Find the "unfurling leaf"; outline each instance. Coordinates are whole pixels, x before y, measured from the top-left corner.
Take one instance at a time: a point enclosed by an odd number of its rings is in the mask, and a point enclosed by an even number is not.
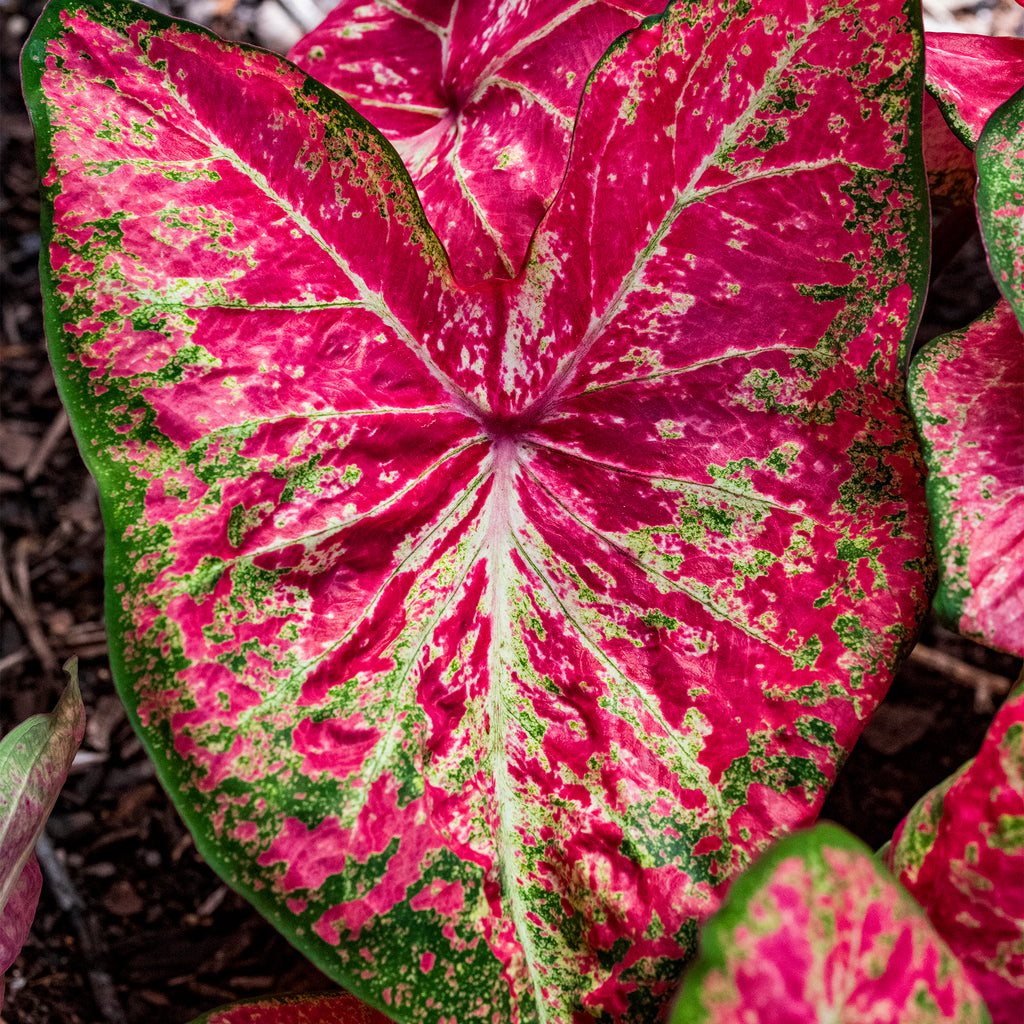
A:
[[[965,329],[932,340],[915,355],[909,382],[910,403],[920,429],[928,470],[927,491],[940,570],[939,587],[934,600],[935,611],[956,630],[978,641],[1024,657],[1024,364],[1024,337],[1008,303],[1002,301]]]
[[[68,664],[70,679],[53,713],[36,715],[17,726],[0,741],[0,976],[10,967],[22,947],[32,922],[41,886],[41,874],[34,854],[35,844],[53,807],[84,733],[84,710],[77,682],[77,663],[73,661]]]
[[[901,823],[885,852],[885,862],[924,908],[936,928],[966,968],[984,998],[996,1024],[1017,1024],[1024,1001],[1024,758],[1024,691],[1019,686],[996,715],[977,757],[921,799]]]
[[[923,296],[927,221],[919,143],[920,35],[899,4],[809,3],[765,19],[747,5],[680,5],[614,45],[585,89],[562,187],[536,231],[520,276],[459,285],[390,144],[334,94],[281,60],[129,4],[74,0],[48,9],[25,51],[26,90],[39,136],[46,205],[46,299],[54,363],[76,432],[104,496],[113,661],[118,689],[205,857],[327,973],[398,1020],[648,1020],[661,1009],[725,883],[777,835],[814,818],[837,767],[884,691],[926,605],[929,573],[919,453],[902,399],[902,363]]]
[[[523,263],[531,235],[554,197],[563,175],[577,109],[588,74],[614,39],[666,5],[659,0],[556,2],[537,0],[510,4],[503,0],[412,0],[400,6],[378,0],[343,0],[314,31],[303,38],[288,55],[295,63],[348,101],[393,143],[413,179],[430,222],[450,255],[454,274],[463,284],[491,276],[514,277]]]
[[[888,872],[878,866],[864,844],[835,825],[823,824],[785,838],[736,880],[724,903],[702,931],[700,956],[687,973],[669,1024],[803,1024],[875,1022],[922,1024],[985,1022],[990,1018],[968,975],[917,904]]]

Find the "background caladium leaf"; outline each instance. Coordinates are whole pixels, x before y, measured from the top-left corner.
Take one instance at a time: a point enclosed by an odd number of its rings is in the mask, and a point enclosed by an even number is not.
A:
[[[974,34],[929,32],[926,36],[926,87],[939,106],[950,128],[963,144],[974,150],[983,128],[995,110],[1020,88],[1024,63],[1024,39],[983,36]]]
[[[1024,64],[1024,40],[926,32],[926,94],[923,115],[923,148],[933,212],[955,212],[941,221],[933,233],[932,274],[934,280],[977,228],[975,205],[976,168],[973,151],[988,117],[1020,86]]]
[[[977,202],[982,234],[993,275],[1003,295],[1013,308],[1019,322],[1024,326],[1024,88],[1022,88],[995,111],[984,127],[976,149],[978,172]]]
[[[218,1008],[192,1022],[192,1024],[389,1024],[391,1019],[346,993],[316,994],[272,997],[234,1003]]]
[[[701,932],[701,953],[687,973],[669,1024],[784,1022],[788,1024],[883,1021],[920,1024],[945,1021],[984,1022],[990,1019],[982,1000],[966,972],[913,899],[875,860],[862,842],[833,824],[823,823],[783,839],[736,880],[725,902]]]
[[[77,665],[73,660],[68,666],[70,680],[53,713],[33,716],[17,726],[0,740],[0,1002],[3,994],[2,975],[11,965],[21,949],[33,920],[41,886],[41,874],[34,855],[35,844],[45,825],[84,734],[85,716],[77,681]]]
[[[76,0],[48,9],[25,50],[24,71],[44,176],[47,316],[60,388],[104,498],[114,677],[152,756],[206,857],[329,974],[400,1022],[492,1014],[499,1020],[647,1019],[661,1007],[723,885],[775,836],[814,817],[840,761],[885,689],[927,603],[926,522],[919,455],[902,399],[901,360],[917,319],[926,271],[926,210],[918,131],[922,82],[917,11],[894,4],[808,4],[762,19],[745,4],[681,6],[617,44],[598,68],[583,99],[566,178],[517,279],[459,288],[390,144],[330,91],[280,60],[128,4]]]
[[[1019,686],[996,715],[977,757],[921,799],[899,826],[885,850],[885,862],[926,910],[933,924],[965,966],[998,1024],[1017,1024],[1024,1001],[1024,749],[1024,690]]]
[[[927,493],[941,576],[933,604],[937,613],[955,629],[977,641],[1024,656],[1024,417],[1021,413],[1024,394],[1024,335],[1008,303],[1004,300],[965,329],[933,339],[915,355],[908,384],[911,407],[919,427],[928,468]]]
[[[465,282],[490,276],[513,277],[522,265],[530,237],[555,194],[563,175],[578,104],[588,74],[612,41],[646,16],[663,10],[664,0],[584,0],[572,4],[557,0],[528,0],[513,5],[501,0],[407,0],[403,2],[344,0],[288,53],[291,60],[344,97],[394,144],[415,182],[428,218],[450,255],[455,276]]]
[[[929,192],[934,205],[940,209],[944,207],[970,207],[973,219],[974,213],[974,200],[977,177],[973,146],[969,148],[952,132],[940,108],[931,95],[925,94],[922,125],[924,159],[928,180]]]

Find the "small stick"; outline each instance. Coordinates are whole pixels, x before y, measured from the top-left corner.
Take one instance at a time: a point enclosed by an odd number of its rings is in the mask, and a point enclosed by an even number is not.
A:
[[[46,672],[52,679],[58,675],[58,661],[47,641],[32,599],[28,573],[27,550],[21,538],[15,545],[13,571],[17,589],[8,574],[5,559],[0,555],[0,597],[20,624],[30,646]]]
[[[988,671],[969,664],[949,654],[919,643],[911,652],[909,660],[921,666],[932,670],[953,682],[971,688],[975,691],[975,709],[980,713],[991,713],[994,709],[992,694],[1004,695],[1009,692],[1013,682],[1009,678]]]
[[[69,425],[67,411],[62,407],[48,428],[37,446],[24,471],[24,479],[26,483],[31,483],[39,476],[53,451],[67,430]]]

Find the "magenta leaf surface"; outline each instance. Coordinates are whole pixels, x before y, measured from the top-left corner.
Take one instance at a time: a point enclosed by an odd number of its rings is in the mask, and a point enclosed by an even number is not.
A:
[[[1020,323],[1024,326],[1024,87],[995,111],[984,127],[976,149],[978,172],[977,205],[982,234],[994,278],[1003,295],[1013,308]]]
[[[991,1018],[965,970],[929,922],[924,912],[888,872],[878,866],[864,843],[833,824],[822,824],[783,839],[735,882],[724,904],[702,931],[700,956],[687,973],[669,1024],[781,1024],[896,1022],[914,1024],[985,1022]]]
[[[902,398],[902,362],[924,291],[927,225],[918,131],[922,81],[917,13],[896,4],[811,3],[762,19],[747,4],[679,6],[614,46],[584,92],[565,182],[537,231],[521,276],[460,287],[390,144],[337,96],[284,61],[126,3],[79,1],[49,8],[24,53],[26,89],[40,142],[45,204],[47,314],[57,375],[85,456],[100,482],[107,533],[112,652],[119,689],[204,855],[329,974],[396,1020],[643,1021],[658,1013],[724,884],[778,834],[813,819],[841,760],[884,691],[928,601],[927,522],[918,449]]]
[[[221,1007],[195,1020],[192,1024],[390,1024],[390,1019],[347,993],[316,994],[272,997],[234,1003]]]
[[[463,283],[491,276],[514,277],[523,263],[530,237],[553,198],[564,173],[577,108],[587,76],[612,41],[666,5],[658,0],[635,0],[619,3],[602,0],[530,0],[512,5],[503,0],[408,0],[402,3],[343,0],[312,33],[301,39],[288,57],[348,101],[394,144],[411,175],[429,219],[450,256],[454,274]]]
[[[69,663],[70,680],[53,713],[34,716],[14,728],[0,742],[0,975],[8,969],[20,951],[33,921],[41,885],[41,875],[34,853],[35,845],[64,783],[72,760],[84,733],[84,709],[78,687],[76,663]]]
[[[951,129],[965,146],[973,150],[983,129],[993,112],[1021,87],[1024,58],[1024,40],[1010,37],[992,37],[961,33],[928,32],[926,36],[926,84],[929,92],[936,100]]]
[[[923,798],[900,825],[885,852],[886,863],[924,907],[933,924],[965,966],[986,1001],[996,1024],[1017,1024],[1024,1001],[1024,749],[1024,692],[1019,685],[996,715],[977,757]]]
[[[932,340],[915,355],[908,384],[911,406],[920,429],[928,469],[927,492],[940,571],[939,587],[934,600],[935,610],[954,628],[977,641],[1024,656],[1024,417],[1021,413],[1024,394],[1024,335],[1008,303],[1002,299],[993,309],[966,328]]]

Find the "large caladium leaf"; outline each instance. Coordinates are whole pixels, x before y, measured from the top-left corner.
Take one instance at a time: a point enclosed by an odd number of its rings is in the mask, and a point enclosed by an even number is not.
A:
[[[100,481],[107,532],[112,653],[118,685],[166,783],[208,859],[328,973],[397,1020],[647,1019],[665,1001],[702,920],[731,876],[777,835],[814,817],[840,761],[886,687],[927,601],[926,524],[918,452],[902,401],[901,362],[924,290],[926,218],[919,150],[920,35],[899,4],[807,3],[763,19],[747,3],[679,6],[617,44],[598,67],[583,97],[565,180],[516,279],[459,286],[391,146],[337,96],[287,63],[129,4],[74,0],[48,9],[24,52],[27,93],[39,136],[46,215],[45,289],[54,363],[84,454]]]
[[[978,756],[920,800],[899,827],[885,851],[885,861],[928,912],[930,919],[968,970],[998,1024],[1017,1024],[1024,1001],[1024,832],[1024,691],[1019,686],[995,717]]]
[[[898,1021],[902,1024],[923,1024],[984,1022],[990,1019],[983,1002],[968,975],[921,909],[888,872],[878,866],[862,842],[833,824],[822,824],[784,839],[736,881],[726,901],[702,932],[700,957],[688,971],[669,1024],[754,1024],[776,1022],[791,1024]]]
[[[218,1008],[192,1022],[192,1024],[390,1024],[390,1019],[346,993],[317,994],[271,997],[234,1003]]]
[[[491,276],[513,277],[522,265],[530,237],[554,196],[563,175],[578,103],[589,72],[612,41],[645,17],[664,9],[664,0],[579,0],[529,0],[511,5],[504,0],[403,0],[342,0],[317,29],[302,39],[288,55],[294,62],[344,97],[395,145],[416,185],[428,217],[449,254],[455,276],[465,282]]]
[[[932,340],[915,355],[909,381],[910,402],[920,429],[928,471],[927,492],[941,576],[933,607],[954,628],[975,640],[1024,656],[1024,415],[1024,335],[1008,303],[1002,299],[994,308],[964,329]]]
[[[42,881],[34,851],[36,842],[52,810],[84,733],[85,715],[77,681],[76,662],[69,664],[70,680],[53,713],[36,715],[17,726],[0,741],[0,1003],[3,995],[2,977],[19,953],[33,921]]]

